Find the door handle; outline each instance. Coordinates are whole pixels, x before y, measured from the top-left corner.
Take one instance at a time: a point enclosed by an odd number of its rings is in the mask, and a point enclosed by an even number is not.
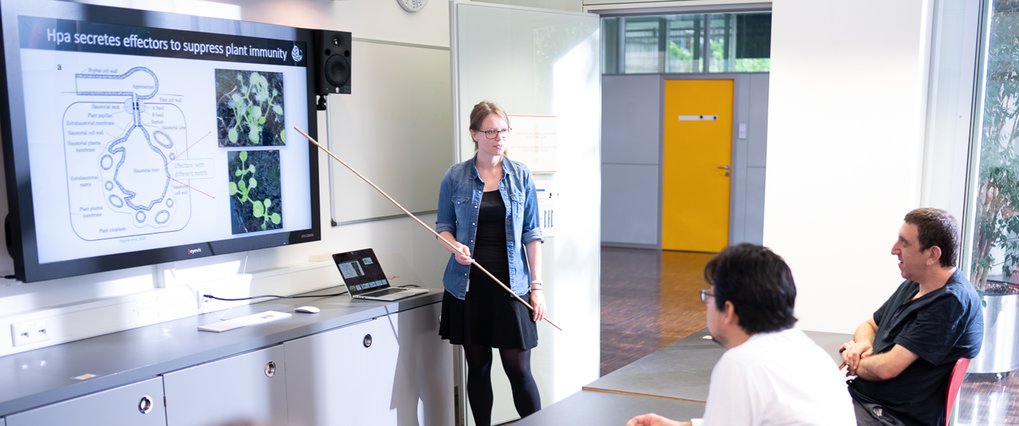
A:
[[[720,166],[716,167],[719,169],[726,170],[731,170],[731,166],[729,165],[722,165],[724,166]]]

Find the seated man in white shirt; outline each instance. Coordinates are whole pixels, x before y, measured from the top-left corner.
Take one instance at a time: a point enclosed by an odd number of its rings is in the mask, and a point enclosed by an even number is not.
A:
[[[856,425],[853,406],[846,389],[844,379],[833,359],[801,331],[793,327],[796,290],[791,272],[783,259],[765,247],[749,244],[742,244],[726,248],[708,263],[705,269],[705,278],[713,287],[701,291],[701,301],[707,305],[707,326],[714,340],[727,349],[713,369],[703,420],[695,419],[693,424],[716,425]],[[651,413],[631,418],[627,426],[688,425],[692,422],[679,422]]]

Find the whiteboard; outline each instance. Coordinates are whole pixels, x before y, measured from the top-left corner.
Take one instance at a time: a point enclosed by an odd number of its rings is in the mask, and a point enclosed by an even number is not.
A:
[[[452,106],[450,72],[450,52],[448,48],[358,39],[352,41],[351,66],[351,95],[328,95],[328,120],[324,128],[331,151],[373,182],[412,213],[430,212],[436,210],[439,182],[454,159]],[[401,211],[369,185],[336,161],[329,159],[329,174],[332,222],[334,226],[402,215]]]
[[[558,135],[573,127],[573,123],[566,122],[577,116],[586,121],[588,116],[576,113],[577,107],[586,113],[593,106],[600,107],[600,73],[597,67],[591,68],[589,64],[598,63],[598,17],[592,14],[517,8],[486,4],[458,3],[455,9],[457,32],[453,42],[457,53],[456,66],[458,113],[456,118],[459,129],[457,133],[460,158],[465,159],[474,155],[474,147],[468,131],[470,110],[480,100],[491,100],[500,104],[510,116],[510,125],[515,129],[509,144],[509,158],[525,161],[533,172],[553,172],[544,165],[545,161],[557,162],[552,158],[539,161],[514,150],[517,133],[517,121],[521,121],[520,130],[524,130],[522,116],[542,117],[543,128],[555,130],[544,138],[547,149],[541,149],[541,155],[551,155],[567,141],[560,141]]]

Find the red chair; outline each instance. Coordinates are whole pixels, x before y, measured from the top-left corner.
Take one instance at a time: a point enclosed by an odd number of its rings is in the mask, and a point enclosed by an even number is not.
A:
[[[948,390],[946,402],[946,408],[945,425],[947,426],[951,424],[954,406],[967,371],[970,362],[970,358],[959,358],[956,362],[950,374]]]

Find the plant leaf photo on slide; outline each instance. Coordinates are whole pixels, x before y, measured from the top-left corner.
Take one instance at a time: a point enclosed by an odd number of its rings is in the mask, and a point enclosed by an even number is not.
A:
[[[283,104],[283,73],[220,69],[216,69],[216,105],[218,140],[220,147],[239,146],[284,146],[286,129]]]
[[[231,227],[233,234],[238,234],[278,229],[282,229],[282,205],[280,175],[280,155],[278,150],[264,150],[250,151],[242,150],[228,152],[228,160]]]

